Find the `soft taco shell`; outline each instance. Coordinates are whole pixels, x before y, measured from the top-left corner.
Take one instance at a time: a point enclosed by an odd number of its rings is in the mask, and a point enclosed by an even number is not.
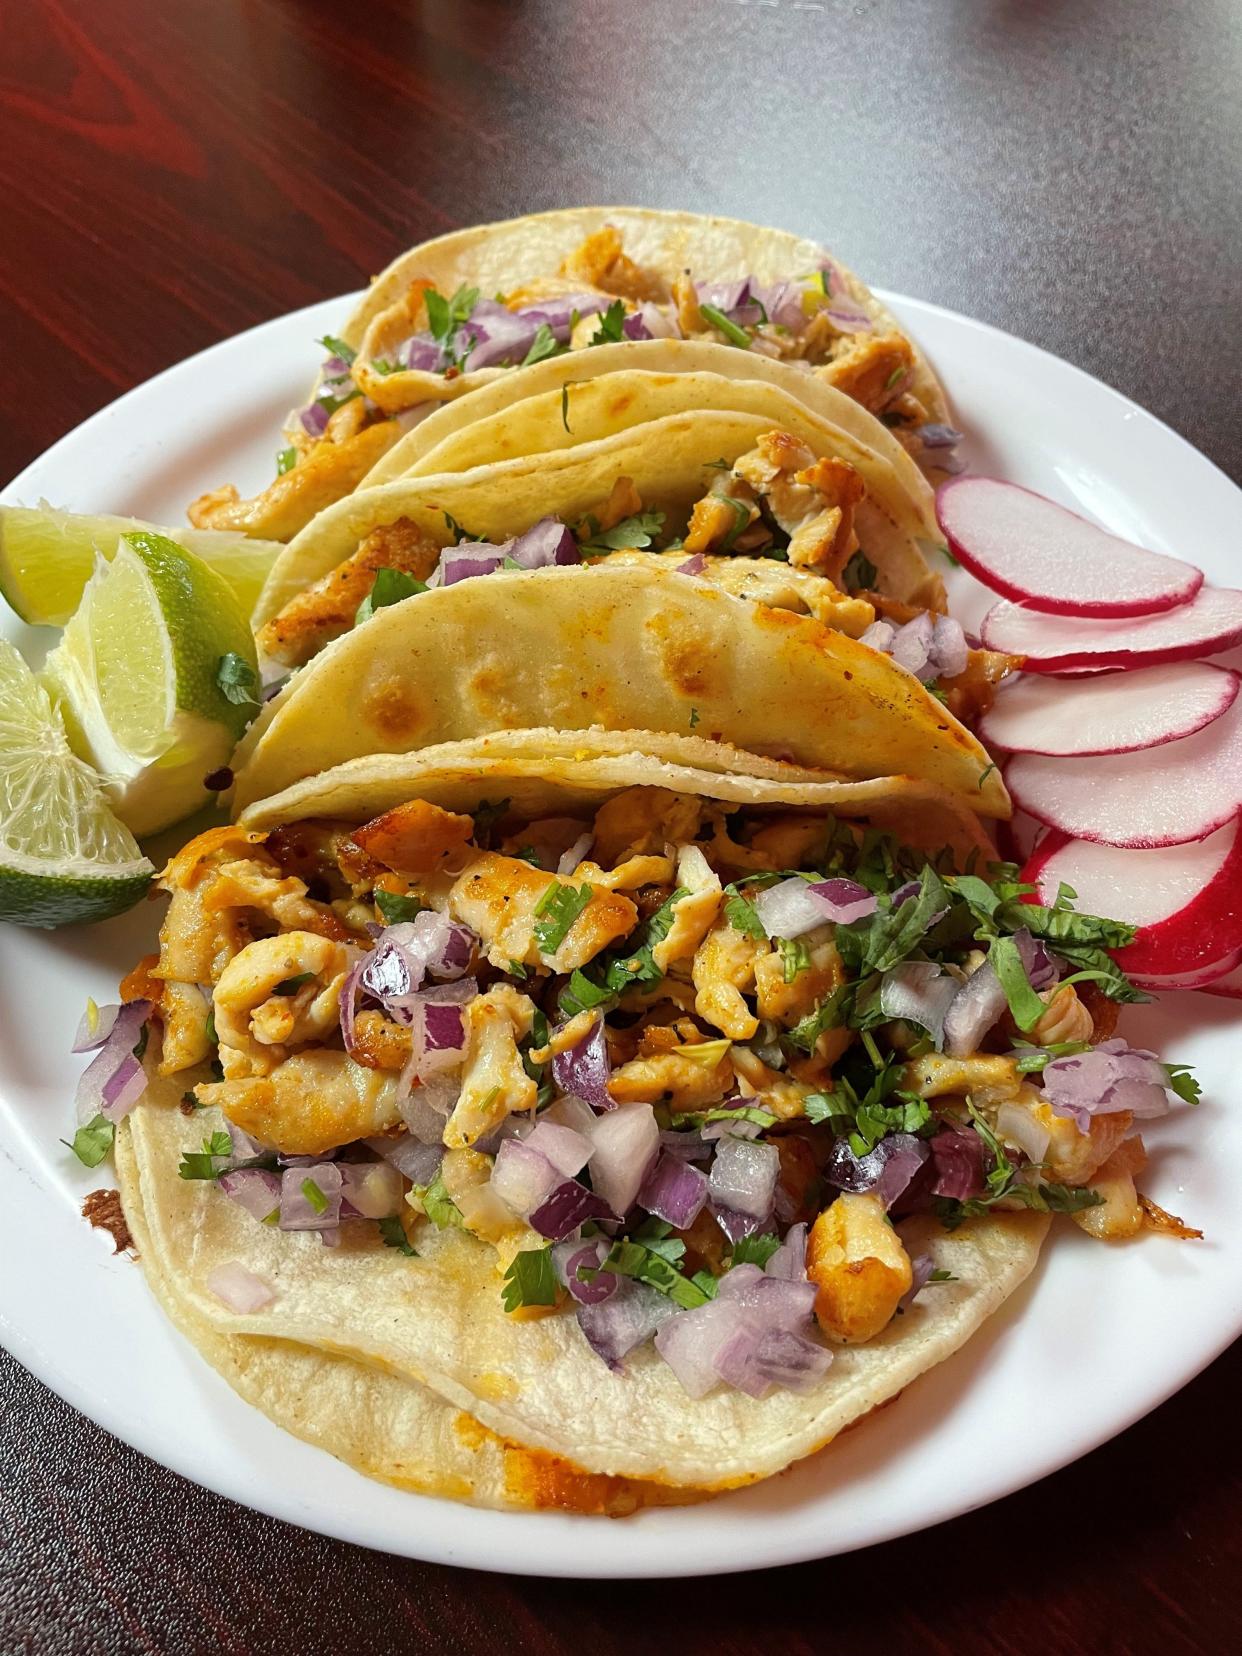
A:
[[[860,280],[813,239],[720,216],[630,207],[586,207],[546,212],[451,232],[401,254],[378,276],[345,325],[342,337],[366,359],[368,330],[381,313],[404,297],[413,281],[423,281],[446,295],[465,285],[488,295],[536,286],[543,296],[581,290],[581,280],[558,276],[561,266],[589,236],[610,225],[620,232],[627,257],[668,285],[687,269],[699,280],[732,281],[750,275],[762,283],[791,278],[816,270],[829,256],[851,297],[881,331],[905,333],[893,315]],[[448,378],[440,374],[406,370],[390,378],[401,382],[404,405],[454,398],[513,370],[489,367]],[[948,402],[927,360],[916,346],[911,388],[934,422],[948,420]]]
[[[315,817],[364,821],[416,796],[452,811],[474,811],[482,799],[507,799],[515,811],[530,818],[595,808],[614,792],[638,785],[708,796],[747,810],[787,809],[824,810],[843,816],[864,816],[870,824],[931,855],[948,847],[959,867],[997,855],[974,813],[934,786],[895,776],[855,784],[824,780],[823,774],[698,738],[643,731],[615,732],[596,727],[579,733],[547,730],[514,731],[421,750],[415,754],[367,756],[321,772],[245,808],[241,819],[248,828],[262,829]]]
[[[1034,1266],[1049,1216],[998,1213],[945,1235],[934,1222],[913,1222],[902,1230],[909,1252],[926,1253],[956,1280],[936,1284],[872,1343],[836,1349],[834,1364],[811,1394],[777,1392],[761,1401],[724,1389],[693,1402],[652,1348],[631,1356],[625,1374],[612,1373],[589,1351],[570,1312],[518,1321],[502,1312],[494,1250],[461,1231],[421,1230],[418,1259],[408,1259],[369,1236],[345,1234],[338,1249],[324,1249],[317,1236],[273,1232],[203,1183],[178,1178],[179,1157],[222,1123],[214,1110],[187,1118],[175,1109],[142,1102],[129,1119],[147,1229],[147,1251],[198,1328],[228,1336],[267,1336],[363,1360],[432,1390],[503,1438],[571,1460],[587,1472],[711,1490],[736,1487],[771,1475],[823,1445],[957,1350],[1024,1280]],[[247,1316],[229,1310],[204,1287],[215,1265],[238,1259],[276,1290],[273,1304]],[[333,1440],[339,1424],[315,1401],[325,1441]]]
[[[128,1125],[123,1122],[115,1140],[116,1171],[126,1218],[148,1284],[169,1321],[246,1402],[296,1437],[330,1453],[363,1474],[411,1492],[503,1510],[560,1510],[620,1517],[648,1505],[680,1504],[700,1498],[697,1491],[626,1478],[587,1473],[560,1457],[508,1442],[427,1388],[373,1364],[283,1338],[221,1332],[183,1292],[179,1274],[152,1239]],[[176,1093],[168,1081],[149,1080],[150,1110],[174,1112]]]
[[[901,776],[936,785],[984,816],[1008,816],[1010,804],[998,772],[977,740],[911,675],[885,656],[813,619],[734,598],[686,574],[606,563],[599,566],[498,573],[430,591],[389,607],[326,648],[269,703],[233,757],[237,809],[350,759],[381,753],[404,753],[512,729],[584,730],[597,723],[614,730],[697,731],[750,752],[775,756],[851,781]],[[382,494],[402,493],[385,509],[430,520],[444,499],[442,478],[424,484],[388,485]]]
[[[620,372],[649,374],[706,376],[692,405],[703,409],[748,407],[736,401],[735,384],[762,384],[785,392],[890,469],[895,482],[921,528],[917,532],[939,543],[942,538],[935,517],[933,491],[911,456],[886,427],[856,401],[820,379],[800,363],[780,361],[709,341],[687,340],[649,340],[608,344],[553,357],[527,368],[509,371],[475,390],[435,409],[384,455],[361,482],[364,488],[408,474],[419,475],[441,468],[426,463],[433,450],[474,423],[485,422],[532,397]],[[571,431],[565,435],[569,444],[588,440],[577,391],[571,391]],[[472,464],[506,457],[498,452],[487,452]],[[614,430],[634,420],[617,421]],[[465,469],[457,464],[442,469]]]
[[[918,543],[938,534],[921,513],[932,497],[924,484],[925,500],[909,493],[892,466],[844,427],[829,421],[785,385],[762,379],[730,378],[716,372],[669,372],[624,368],[603,376],[568,378],[485,416],[479,411],[466,423],[442,435],[430,430],[443,415],[452,420],[468,405],[466,399],[450,405],[408,435],[411,444],[427,433],[422,450],[412,449],[410,465],[384,475],[413,477],[462,472],[477,466],[562,451],[670,416],[698,412],[710,423],[713,411],[753,414],[805,441],[817,454],[838,456],[854,467],[868,490],[855,515],[860,542],[877,570],[879,590],[906,603],[943,609],[945,596],[942,579],[930,569]],[[511,380],[473,394],[489,401],[498,390],[509,391]],[[728,358],[728,348],[704,347]],[[868,419],[847,397],[840,399]],[[571,358],[554,359],[556,368]]]

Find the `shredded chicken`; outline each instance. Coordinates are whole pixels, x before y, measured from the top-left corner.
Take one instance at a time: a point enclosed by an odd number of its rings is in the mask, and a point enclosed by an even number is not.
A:
[[[287,1155],[317,1155],[346,1143],[383,1133],[400,1121],[398,1076],[357,1064],[342,1051],[312,1047],[293,1054],[268,1075],[235,1078],[196,1086],[195,1095],[201,1105],[219,1107],[228,1119],[261,1142]]]
[[[739,598],[760,602],[770,607],[810,615],[849,637],[860,638],[875,619],[875,609],[867,600],[841,593],[828,578],[771,558],[736,556],[708,556],[697,577]],[[686,546],[663,554],[629,549],[610,554],[609,563],[622,563],[676,571],[685,563],[688,553]],[[706,503],[701,500],[695,507],[696,515]],[[708,496],[705,501],[718,501],[720,497]],[[711,545],[710,532],[703,537]]]
[[[535,1111],[538,1090],[523,1065],[517,1042],[530,1033],[535,1007],[528,997],[503,983],[474,999],[465,1009],[466,1043],[460,1094],[445,1127],[444,1142],[451,1147],[469,1147],[500,1125],[509,1114]]]

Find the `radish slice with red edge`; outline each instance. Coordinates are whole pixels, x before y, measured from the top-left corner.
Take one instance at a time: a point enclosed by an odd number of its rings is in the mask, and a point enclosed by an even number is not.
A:
[[[1242,700],[1237,700],[1221,718],[1189,737],[1153,748],[1111,756],[1106,765],[1092,758],[1063,758],[1029,754],[1017,754],[1005,765],[1005,781],[1015,802],[1038,820],[1075,838],[1142,850],[1202,839],[1234,817],[1242,804]]]
[[[1161,614],[1129,619],[1089,619],[1052,616],[1023,604],[1001,601],[986,613],[979,628],[982,642],[989,649],[1024,657],[1024,672],[1049,673],[1092,667],[1138,668],[1217,654],[1242,640],[1242,591],[1203,586],[1190,602]]]
[[[967,569],[989,588],[1042,612],[1073,616],[1124,617],[1150,615],[1188,603],[1203,584],[1203,571],[1175,558],[1143,549],[1112,534],[1041,495],[1003,480],[971,475],[942,483],[936,493],[937,518],[952,552]]]
[[[1224,976],[1202,986],[1204,992],[1213,995],[1242,1000],[1242,969],[1236,968]]]
[[[1242,834],[1236,819],[1202,840],[1185,845],[1145,850],[1129,850],[1073,839],[1053,831],[1038,847],[1021,875],[1023,882],[1036,885],[1038,897],[1047,907],[1053,905],[1062,882],[1076,892],[1075,907],[1084,913],[1120,920],[1139,928],[1134,943],[1113,952],[1119,966],[1130,975],[1169,975],[1202,970],[1242,945]]]
[[[1146,991],[1161,993],[1179,989],[1190,990],[1211,990],[1223,980],[1231,976],[1242,963],[1242,946],[1219,961],[1180,974],[1133,976],[1132,981],[1136,987]]]
[[[1064,757],[1123,753],[1159,746],[1195,733],[1223,715],[1233,703],[1242,682],[1237,675],[1206,663],[1194,662],[1147,668],[1130,673],[1105,673],[1070,684],[1035,675],[1025,676],[1000,690],[992,707],[983,715],[977,730],[987,745],[1018,752]]]

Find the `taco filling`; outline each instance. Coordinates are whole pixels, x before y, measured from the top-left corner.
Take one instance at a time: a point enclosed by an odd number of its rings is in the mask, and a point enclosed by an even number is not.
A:
[[[939,1283],[928,1256],[907,1248],[908,1219],[945,1227],[1014,1208],[1063,1213],[1095,1237],[1128,1237],[1149,1226],[1193,1234],[1138,1194],[1143,1124],[1196,1092],[1187,1074],[1114,1036],[1118,1004],[1141,999],[1106,952],[1130,941],[1129,927],[1076,912],[1064,893],[1051,908],[1032,903],[1012,864],[954,868],[949,852],[927,858],[879,831],[808,811],[742,811],[696,795],[632,786],[588,813],[522,819],[501,799],[466,815],[414,798],[359,827],[328,821],[210,830],[177,854],[161,879],[170,899],[158,950],[124,985],[130,1000],[89,1044],[104,1047],[101,1111],[81,1132],[103,1134],[143,1096],[133,1049],[152,1018],[162,1027],[161,1074],[186,1076],[185,1112],[202,1111],[203,1143],[179,1168],[275,1231],[313,1231],[330,1247],[348,1230],[415,1254],[425,1233],[456,1228],[482,1241],[476,1286],[516,1317],[576,1317],[584,1344],[615,1372],[649,1342],[692,1397],[729,1387],[756,1398],[815,1386],[841,1347],[870,1342]],[[241,1258],[214,1276],[210,1292],[238,1312],[262,1308],[274,1295]]]

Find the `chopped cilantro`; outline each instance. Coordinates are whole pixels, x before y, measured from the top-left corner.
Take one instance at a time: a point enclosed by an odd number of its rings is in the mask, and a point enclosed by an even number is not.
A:
[[[559,997],[559,1008],[566,1017],[573,1017],[579,1012],[601,1006],[611,1005],[616,997],[610,990],[592,982],[581,969],[574,969],[567,984],[561,991]]]
[[[474,826],[474,839],[476,844],[482,847],[488,846],[495,826],[509,811],[511,803],[510,798],[506,797],[494,802],[484,799],[472,814]]]
[[[473,534],[467,530],[449,513],[446,511],[442,514],[447,528],[454,539],[452,544],[456,545],[465,542],[483,542],[486,537]]]
[[[751,346],[751,338],[744,329],[729,319],[718,307],[702,302],[699,307],[702,316],[723,335],[729,343],[739,348],[749,350]]]
[[[907,374],[907,369],[904,364],[900,364],[891,371],[884,384],[883,391],[889,391]]]
[[[296,466],[298,457],[297,449],[293,446],[289,446],[277,453],[276,460],[276,468],[278,476],[284,475]]]
[[[765,1130],[776,1125],[777,1118],[774,1113],[761,1107],[753,1105],[743,1105],[731,1107],[719,1107],[703,1112],[701,1116],[696,1114],[695,1119],[703,1124],[722,1121],[743,1121],[751,1123]]]
[[[1051,1043],[1039,1048],[1019,1045],[1018,1049],[1021,1054],[1015,1066],[1018,1074],[1026,1074],[1041,1071],[1056,1058],[1078,1054],[1092,1049],[1089,1041],[1067,1041],[1059,1043]]]
[[[981,771],[977,784],[977,788],[981,790],[984,784],[990,775],[997,770],[996,762],[992,762]]]
[[[666,937],[673,923],[675,905],[690,894],[688,889],[680,887],[675,889],[661,906],[631,938],[626,947],[605,958],[602,974],[602,985],[611,993],[620,993],[632,985],[649,985],[660,981],[665,975],[653,960],[653,948]]]
[[[561,403],[561,414],[563,426],[566,432],[571,432],[568,415],[569,403],[569,394],[570,388],[568,383],[562,386]]]
[[[800,972],[810,969],[811,961],[809,947],[804,939],[776,938],[775,943],[782,963],[783,979],[786,984],[792,984]]]
[[[227,1131],[219,1130],[202,1140],[201,1152],[184,1152],[179,1167],[179,1176],[184,1180],[214,1180],[223,1169],[216,1164],[228,1159],[232,1152],[231,1140]]]
[[[407,1257],[414,1258],[418,1257],[417,1251],[410,1243],[398,1216],[391,1216],[378,1220],[379,1235],[386,1246],[396,1249]]]
[[[532,365],[565,352],[569,348],[558,342],[549,325],[545,322],[538,325],[533,341],[521,365],[526,366]]]
[[[731,1263],[733,1267],[747,1263],[764,1267],[781,1245],[779,1237],[771,1232],[743,1237],[733,1245]]]
[[[214,1004],[207,1014],[205,1022],[205,1037],[211,1045],[218,1045],[218,1037],[215,1024],[214,1009]]]
[[[379,374],[385,377],[401,370],[402,364],[384,357],[374,357],[371,362],[371,367]]]
[[[515,959],[509,959],[507,966],[508,975],[516,978],[520,981],[525,981],[529,975],[529,970],[523,962]]]
[[[1182,1064],[1169,1064],[1165,1066],[1168,1087],[1185,1102],[1194,1105],[1200,1103],[1202,1088],[1189,1066]]]
[[[378,887],[374,892],[374,903],[386,925],[394,925],[412,920],[424,907],[418,896],[390,892]]]
[[[691,729],[697,727],[699,720],[699,714],[698,709],[692,707],[690,711],[689,720],[689,725]]]
[[[261,705],[258,693],[258,677],[254,668],[241,656],[235,652],[227,652],[220,657],[216,673],[216,683],[224,697],[233,705]]]
[[[1011,936],[998,936],[991,941],[988,959],[1001,983],[1011,1012],[1019,1028],[1025,1031],[1031,1029],[1038,1021],[1046,1009],[1044,1003],[1031,986],[1016,943]]]
[[[818,1039],[825,1031],[846,1025],[858,985],[846,982],[830,992],[815,1010],[803,1017],[787,1034],[785,1039],[800,1051],[813,1055]]]
[[[61,1140],[85,1167],[95,1168],[102,1162],[112,1148],[115,1136],[115,1125],[100,1113],[76,1130],[72,1141]]]
[[[473,345],[473,338],[464,351],[458,351],[456,337],[460,328],[468,319],[479,297],[479,290],[462,285],[447,300],[434,289],[427,289],[424,294],[429,330],[446,355],[451,365],[460,367]]]
[[[591,901],[593,893],[589,883],[577,888],[554,881],[542,895],[535,907],[534,940],[541,954],[548,957],[555,953],[576,921]]]
[[[951,1282],[959,1280],[954,1274],[943,1268],[935,1268],[927,1279],[927,1284]]]
[[[723,907],[724,916],[731,927],[747,936],[757,940],[766,940],[767,933],[752,900],[742,895],[734,884],[727,887]]]
[[[399,570],[389,567],[384,567],[377,571],[371,590],[356,610],[355,625],[359,625],[369,619],[375,610],[393,605],[407,598],[428,591],[426,584]]]
[[[716,1298],[718,1290],[717,1280],[709,1270],[701,1269],[692,1274],[689,1281],[701,1291],[708,1300]]]
[[[663,511],[647,511],[623,519],[608,531],[600,531],[593,518],[588,520],[589,540],[579,547],[583,557],[603,554],[609,551],[647,548],[660,532],[666,519]]]
[[[556,1305],[558,1286],[552,1262],[550,1245],[521,1251],[515,1255],[505,1274],[502,1295],[503,1308],[508,1313],[525,1306],[538,1305],[549,1306]]]
[[[589,344],[593,346],[615,342],[621,342],[625,340],[624,326],[626,315],[624,303],[619,299],[612,302],[604,312],[598,316],[596,330]]]
[[[808,1094],[803,1101],[805,1116],[812,1124],[821,1124],[849,1113],[835,1091]]]
[[[348,365],[352,365],[356,357],[356,351],[340,338],[329,334],[324,336],[316,341],[328,352],[330,357],[338,357]]]
[[[149,1023],[144,1021],[141,1027],[136,1044],[132,1049],[133,1056],[141,1060],[144,1056],[148,1045],[150,1032]]]
[[[461,1212],[448,1194],[440,1172],[438,1170],[430,1185],[416,1190],[421,1199],[424,1211],[429,1219],[439,1228],[461,1227],[463,1223]]]
[[[635,1278],[657,1289],[683,1308],[689,1309],[705,1304],[710,1296],[699,1286],[677,1269],[676,1263],[668,1258],[659,1239],[650,1238],[644,1242],[623,1238],[613,1244],[600,1269]],[[678,1260],[684,1250],[684,1244],[679,1244]],[[589,1274],[583,1270],[584,1279]]]

